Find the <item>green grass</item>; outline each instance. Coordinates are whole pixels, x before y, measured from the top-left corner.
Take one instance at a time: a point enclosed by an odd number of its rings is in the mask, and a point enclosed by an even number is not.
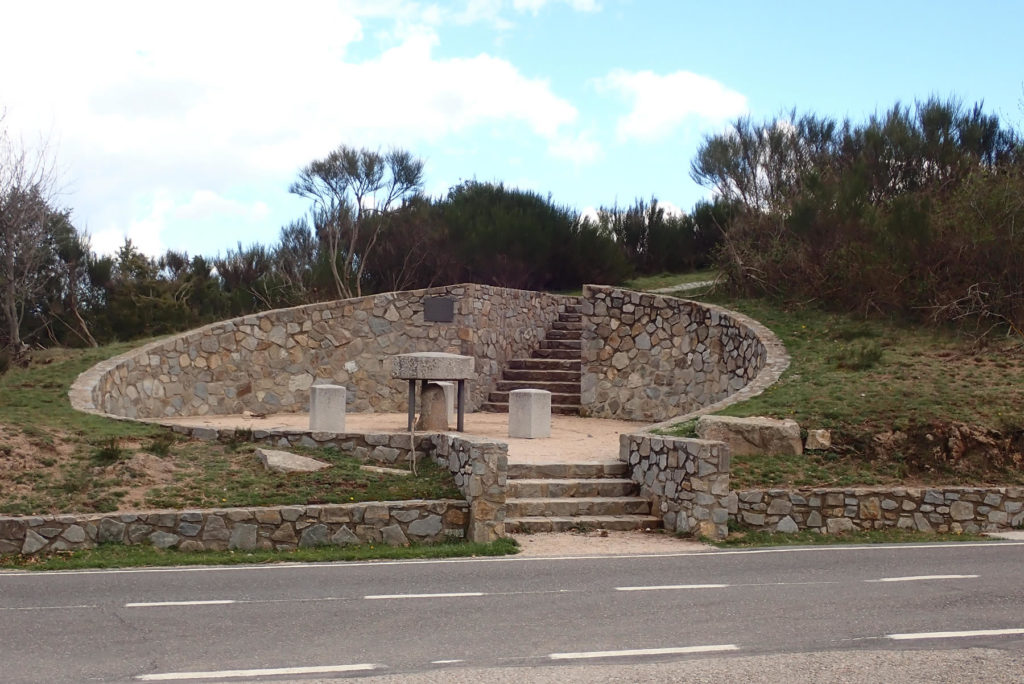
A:
[[[733,487],[780,486],[840,486],[905,482],[929,484],[1024,484],[1024,354],[1009,341],[978,350],[972,341],[947,331],[830,313],[810,307],[783,304],[765,299],[743,299],[718,294],[701,298],[748,315],[767,326],[781,338],[793,360],[781,380],[760,395],[722,410],[721,415],[793,418],[805,429],[826,428],[833,431],[833,450],[806,454],[802,457],[735,456],[732,461]],[[938,438],[931,435],[955,422],[997,431],[1012,442],[1001,461],[984,460],[971,452],[955,463],[940,453]],[[880,454],[874,437],[900,432],[902,442]],[[665,433],[690,435],[693,426],[684,424]]]
[[[244,432],[224,443],[189,441],[161,427],[115,420],[72,410],[66,393],[77,375],[98,362],[143,344],[139,342],[85,350],[56,349],[35,353],[29,368],[12,368],[0,378],[0,458],[10,459],[0,478],[0,514],[23,515],[69,512],[108,512],[126,508],[164,508],[250,506],[419,499],[461,498],[449,473],[427,461],[419,466],[417,476],[380,475],[361,471],[357,460],[335,450],[294,450],[330,462],[332,467],[321,472],[284,475],[265,472]],[[156,456],[172,475],[155,481],[141,459]]]
[[[92,568],[112,568],[199,565],[230,565],[263,563],[359,561],[363,560],[440,558],[481,556],[498,556],[518,553],[518,544],[512,538],[503,538],[491,543],[474,543],[457,540],[436,544],[414,544],[407,547],[393,547],[380,544],[338,547],[326,546],[288,551],[229,551],[185,552],[174,550],[161,550],[151,546],[103,545],[95,549],[61,553],[43,557],[0,556],[0,568],[26,570],[68,570]]]
[[[716,269],[704,269],[689,273],[662,273],[654,275],[636,277],[621,284],[623,288],[641,291],[646,291],[670,287],[678,285],[711,280],[715,280],[719,275]]]
[[[806,530],[794,533],[787,533],[747,530],[734,532],[724,540],[703,540],[719,548],[742,548],[772,546],[858,544],[924,543],[981,541],[990,539],[981,535],[971,534],[949,534],[929,533],[893,528],[883,530],[857,531],[828,535]]]

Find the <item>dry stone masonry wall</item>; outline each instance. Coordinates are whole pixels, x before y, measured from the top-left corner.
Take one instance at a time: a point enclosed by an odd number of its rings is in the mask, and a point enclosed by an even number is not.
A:
[[[750,387],[769,360],[769,348],[763,340],[770,340],[780,353],[772,355],[781,365],[771,379],[775,379],[788,362],[781,345],[769,331],[746,317],[717,308],[667,296],[640,293],[608,287],[587,285],[583,294],[584,329],[583,338],[582,411],[588,416],[653,422],[662,421],[713,405]]]
[[[144,544],[187,551],[238,549],[243,550],[291,550],[303,547],[373,543],[404,545],[413,541],[426,543],[464,536],[470,508],[466,502],[453,500],[433,501],[375,502],[352,504],[213,509],[206,510],[16,517],[0,517],[0,555],[13,553],[32,554],[92,548],[101,543]]]
[[[1024,527],[1024,487],[977,488],[973,487],[919,488],[912,487],[873,488],[817,489],[793,491],[775,489],[738,491],[735,513],[738,521],[750,527],[772,531],[791,532],[810,530],[832,534],[855,530],[895,528],[932,532],[975,533]]]
[[[728,447],[724,443],[697,439],[660,437],[643,434],[620,435],[620,459],[629,465],[632,480],[640,485],[641,495],[652,500],[652,514],[662,516],[664,528],[675,532],[696,534],[712,538],[723,538],[728,534],[727,525],[730,510],[735,511],[735,494],[729,492],[730,455]]]
[[[440,465],[445,466],[453,473],[456,485],[469,503],[469,517],[466,536],[470,541],[486,543],[505,536],[506,490],[508,463],[507,444],[486,441],[474,438],[462,437],[449,433],[431,435],[435,458]]]
[[[348,389],[348,409],[354,412],[399,411],[405,408],[407,385],[390,377],[384,363],[389,355],[434,350],[474,356],[477,379],[468,385],[468,408],[477,408],[492,389],[508,359],[528,355],[556,318],[561,307],[577,298],[472,284],[384,294],[265,312],[215,324],[151,344],[102,363],[82,375],[72,388],[72,403],[76,408],[130,418],[151,419],[174,416],[302,411],[308,407],[310,385],[317,381],[343,385]],[[424,322],[424,299],[431,297],[454,298],[454,320],[450,323]]]

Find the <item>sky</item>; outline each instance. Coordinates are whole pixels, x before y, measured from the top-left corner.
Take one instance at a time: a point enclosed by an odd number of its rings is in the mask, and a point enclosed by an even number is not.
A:
[[[0,107],[6,128],[28,149],[45,145],[61,172],[59,203],[90,236],[94,251],[111,254],[127,239],[154,257],[170,249],[211,256],[243,244],[274,244],[282,227],[307,213],[308,202],[287,192],[301,167],[341,145],[372,149],[405,148],[424,161],[425,193],[437,198],[462,181],[498,182],[534,191],[581,212],[650,197],[685,211],[710,194],[689,178],[690,163],[704,137],[723,130],[740,115],[765,120],[794,109],[858,121],[892,106],[937,95],[977,103],[1015,127],[1024,120],[1023,2],[984,0],[972,3],[916,0],[690,2],[685,0],[461,0],[441,3],[404,0],[202,1],[40,1],[4,3],[5,37],[0,43]]]

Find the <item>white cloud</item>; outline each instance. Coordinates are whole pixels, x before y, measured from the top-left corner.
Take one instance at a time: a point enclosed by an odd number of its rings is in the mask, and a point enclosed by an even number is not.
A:
[[[0,44],[0,63],[19,67],[5,69],[1,108],[6,104],[12,129],[28,135],[50,129],[59,137],[61,162],[68,169],[69,203],[83,226],[91,229],[96,249],[115,250],[127,235],[145,251],[156,254],[201,214],[211,226],[219,215],[226,225],[251,228],[274,213],[265,206],[262,215],[244,191],[276,187],[283,196],[297,168],[342,143],[371,147],[396,145],[411,149],[478,128],[500,128],[504,135],[531,136],[558,146],[562,129],[577,120],[577,108],[554,92],[546,80],[525,75],[509,61],[485,54],[463,57],[436,57],[438,22],[452,21],[451,11],[434,5],[394,0],[337,3],[321,0],[303,4],[301,11],[270,2],[181,2],[172,6],[132,1],[95,6],[87,3],[15,3],[4,15],[11,26],[46,26],[47,50],[38,50],[38,31],[11,31]],[[377,43],[364,37],[370,23],[391,27]],[[482,22],[493,3],[475,3]]]
[[[602,149],[600,143],[595,141],[588,132],[584,131],[575,136],[560,136],[550,142],[548,148],[549,154],[553,157],[570,161],[578,165],[592,164],[602,157]]]
[[[597,0],[513,0],[513,6],[516,11],[523,12],[530,12],[535,15],[546,5],[561,1],[568,5],[575,11],[588,12],[594,12],[600,10],[600,6]]]
[[[719,122],[744,113],[747,109],[746,97],[714,80],[688,71],[677,71],[664,76],[648,71],[631,72],[617,69],[595,82],[599,90],[616,92],[632,101],[632,110],[618,121],[617,133],[620,140],[655,140],[667,136],[689,119],[694,118],[707,122]]]

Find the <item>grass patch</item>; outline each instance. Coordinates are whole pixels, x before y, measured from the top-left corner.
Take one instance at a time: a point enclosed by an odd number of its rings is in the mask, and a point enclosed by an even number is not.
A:
[[[295,449],[291,450],[331,463],[332,467],[313,473],[292,473],[285,475],[267,472],[254,454],[252,445],[231,444],[219,448],[200,443],[189,443],[180,447],[178,462],[183,465],[174,484],[155,487],[146,495],[145,505],[156,508],[170,508],[264,506],[295,504],[325,504],[418,499],[462,498],[448,471],[427,460],[418,464],[416,477],[373,473],[360,470],[362,462],[335,449]]]
[[[449,473],[430,462],[421,464],[418,476],[381,475],[359,471],[360,462],[335,450],[294,450],[332,463],[332,467],[321,472],[284,475],[265,472],[255,455],[250,433],[240,431],[224,442],[190,441],[158,426],[120,421],[72,410],[66,393],[77,376],[96,363],[145,343],[135,342],[84,350],[58,349],[34,352],[28,368],[13,367],[0,378],[0,458],[4,459],[0,484],[0,514],[25,515],[71,512],[83,513],[159,507],[175,508],[337,503],[383,500],[461,498]]]
[[[663,273],[652,275],[635,277],[622,283],[621,287],[633,290],[646,291],[671,287],[678,285],[714,280],[718,277],[719,273],[716,269],[705,269],[688,273]]]
[[[734,489],[769,487],[845,487],[857,485],[898,485],[907,477],[906,464],[895,460],[883,462],[871,462],[852,455],[833,452],[808,452],[800,456],[790,455],[737,455],[732,458],[730,474],[730,486]]]
[[[732,532],[726,540],[702,540],[719,548],[743,548],[769,546],[859,544],[922,543],[982,541],[990,539],[981,535],[964,533],[960,534],[925,533],[914,530],[888,528],[883,530],[862,530],[832,535],[828,535],[806,530],[794,533],[785,533],[756,530],[741,530]]]
[[[379,544],[340,547],[326,546],[288,551],[223,551],[185,552],[174,550],[163,550],[150,546],[103,545],[94,549],[60,553],[43,557],[0,556],[0,568],[27,570],[67,570],[95,568],[151,567],[193,565],[229,565],[263,563],[360,561],[364,560],[437,558],[510,555],[519,552],[518,544],[512,538],[503,538],[490,543],[475,543],[456,540],[435,544],[414,544],[407,547],[393,547]]]
[[[697,438],[696,425],[698,420],[694,419],[676,424],[664,429],[660,429],[653,431],[657,434],[676,437],[689,438]]]

